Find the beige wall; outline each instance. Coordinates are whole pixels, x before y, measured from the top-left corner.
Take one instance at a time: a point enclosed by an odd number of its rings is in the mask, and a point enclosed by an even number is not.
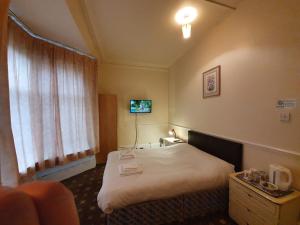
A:
[[[134,145],[135,133],[135,115],[129,113],[129,99],[152,99],[153,106],[151,114],[138,114],[138,126],[139,134],[138,143],[141,144],[158,143],[160,137],[163,137],[167,135],[168,123],[168,71],[141,67],[136,67],[108,64],[100,64],[99,93],[110,94],[116,94],[118,99],[118,146]]]
[[[198,45],[189,51],[170,68],[169,85],[169,123],[232,139],[238,139],[245,143],[244,160],[245,168],[254,167],[266,169],[269,163],[280,163],[289,167],[293,170],[295,180],[294,185],[300,188],[300,107],[290,110],[291,122],[279,122],[279,110],[275,107],[277,99],[300,99],[300,5],[298,0],[243,0],[237,10],[200,40]],[[207,70],[221,64],[221,96],[204,99],[202,97],[202,73]]]

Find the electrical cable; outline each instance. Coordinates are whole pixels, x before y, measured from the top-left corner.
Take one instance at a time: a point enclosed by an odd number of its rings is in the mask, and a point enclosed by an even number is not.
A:
[[[136,149],[138,136],[138,132],[137,119],[137,113],[135,113],[135,140],[134,144],[133,149]]]

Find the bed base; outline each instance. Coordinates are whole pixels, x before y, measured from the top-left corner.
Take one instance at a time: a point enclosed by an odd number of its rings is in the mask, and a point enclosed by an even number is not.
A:
[[[228,187],[224,187],[216,189],[198,192],[181,195],[177,197],[166,199],[156,200],[137,204],[114,210],[113,213],[106,215],[107,225],[156,225],[174,223],[181,223],[187,220],[197,217],[203,217],[207,215],[222,212],[226,212],[228,207]]]

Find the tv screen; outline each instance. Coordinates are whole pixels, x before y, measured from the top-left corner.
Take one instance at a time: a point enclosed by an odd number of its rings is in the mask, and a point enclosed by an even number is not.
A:
[[[152,100],[130,100],[130,113],[151,113],[152,109]]]

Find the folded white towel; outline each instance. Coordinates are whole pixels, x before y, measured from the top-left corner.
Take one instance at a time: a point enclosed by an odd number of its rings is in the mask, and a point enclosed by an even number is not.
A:
[[[133,162],[132,163],[122,164],[122,169],[125,171],[132,170],[136,170],[140,167],[139,166],[137,163]]]
[[[140,165],[136,163],[130,163],[126,164],[123,164],[119,165],[118,170],[119,168],[119,174],[122,176],[127,176],[135,174],[139,174],[143,172],[143,170],[141,166],[142,165]]]
[[[120,151],[119,152],[119,158],[120,160],[125,159],[131,159],[136,157],[135,152],[132,150],[122,150]]]
[[[132,149],[128,149],[124,150],[120,150],[119,153],[122,155],[130,155],[134,154],[134,150]]]

